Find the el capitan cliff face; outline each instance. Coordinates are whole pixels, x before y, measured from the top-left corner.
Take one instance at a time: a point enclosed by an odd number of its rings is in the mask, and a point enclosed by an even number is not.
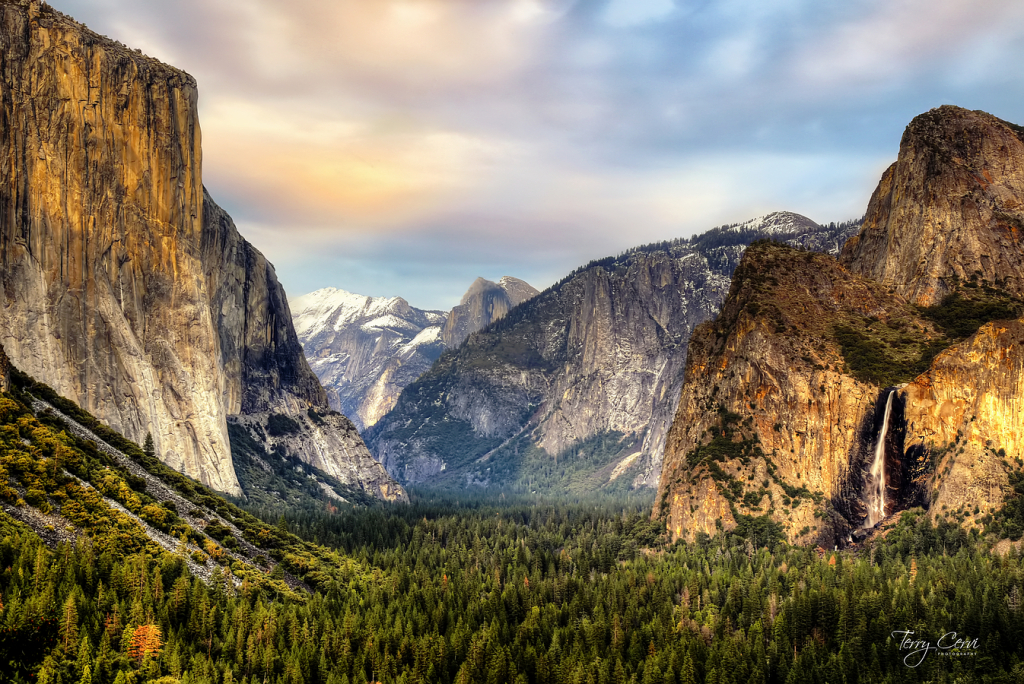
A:
[[[39,3],[23,1],[0,3],[0,126],[5,132],[0,151],[0,282],[3,286],[0,341],[16,366],[43,381],[138,442],[151,432],[159,455],[168,464],[223,492],[242,494],[232,463],[227,427],[228,417],[294,413],[326,405],[325,394],[306,364],[291,325],[286,299],[267,260],[239,236],[229,218],[203,193],[196,83],[190,76],[97,34]],[[378,470],[350,424],[343,419],[329,439],[313,440],[318,448],[298,449],[295,455],[338,467],[351,454],[371,470]],[[350,449],[332,452],[334,442]]]
[[[41,11],[38,3],[0,4],[3,46],[0,62],[5,86],[0,94],[0,127],[5,131],[0,168],[0,248],[3,288],[2,343],[17,367],[47,383],[136,440],[151,431],[159,452],[168,463],[222,491],[240,493],[230,459],[218,359],[218,342],[210,312],[201,253],[203,200],[196,83],[190,76],[102,38],[53,11]]]

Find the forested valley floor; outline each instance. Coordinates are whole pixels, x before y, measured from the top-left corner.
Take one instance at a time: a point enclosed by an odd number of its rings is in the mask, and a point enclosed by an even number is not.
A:
[[[40,383],[16,372],[11,391],[0,396],[0,672],[3,681],[75,684],[187,683],[192,684],[394,684],[716,684],[1024,681],[1022,565],[1016,549],[993,553],[1000,536],[1020,538],[1024,523],[1024,474],[1014,472],[1009,502],[982,528],[965,529],[955,515],[933,522],[921,509],[905,511],[885,534],[851,551],[789,546],[770,517],[742,516],[737,529],[672,545],[661,522],[651,520],[652,497],[620,492],[570,501],[414,490],[410,505],[347,506],[312,502],[308,508],[241,508],[186,478]]]
[[[355,562],[313,594],[287,598],[246,583],[238,587],[219,572],[208,585],[190,575],[182,558],[172,553],[119,555],[85,541],[48,550],[33,533],[7,522],[0,543],[3,668],[13,682],[261,682],[353,684],[367,682],[579,683],[944,682],[1017,682],[1022,676],[1021,562],[1014,553],[996,556],[976,537],[947,522],[934,527],[924,515],[909,512],[886,538],[856,552],[825,552],[788,546],[764,527],[667,547],[660,524],[650,521],[648,504],[510,502],[498,506],[474,500],[434,501],[421,495],[411,506],[281,516],[278,525],[338,548]],[[933,643],[951,630],[974,641],[975,648],[951,653],[929,651],[919,660],[891,634],[906,629]]]

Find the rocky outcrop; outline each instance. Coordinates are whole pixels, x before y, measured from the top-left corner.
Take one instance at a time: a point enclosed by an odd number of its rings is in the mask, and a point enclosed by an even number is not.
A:
[[[884,286],[846,271],[830,256],[763,243],[748,250],[733,279],[730,294],[717,319],[698,328],[691,339],[682,396],[668,438],[656,512],[666,518],[673,536],[691,539],[699,532],[712,534],[721,527],[731,529],[740,515],[771,514],[793,540],[808,540],[826,531],[822,517],[826,500],[848,508],[850,520],[838,526],[844,531],[859,525],[865,512],[859,505],[865,461],[873,439],[876,406],[882,387],[852,378],[835,332],[837,325],[878,335],[879,343],[893,343],[897,361],[908,365],[938,333],[900,297],[891,295]],[[901,346],[909,335],[914,341]]]
[[[845,245],[840,261],[853,272],[880,281],[919,306],[935,305],[954,289],[956,283],[974,280],[999,287],[1018,296],[1024,295],[1024,242],[1024,129],[988,114],[945,105],[916,117],[904,132],[897,161],[884,174],[869,204],[862,231]]]
[[[242,494],[232,463],[227,427],[229,414],[301,413],[312,407],[327,408],[325,394],[306,364],[292,326],[287,301],[267,260],[240,237],[228,217],[203,193],[196,84],[190,76],[98,35],[42,4],[22,0],[0,4],[0,75],[0,125],[6,133],[0,144],[0,281],[3,285],[0,340],[16,365],[140,443],[149,432],[163,461],[221,491]],[[357,457],[366,469],[377,470],[365,448]],[[313,449],[297,449],[303,458],[323,458]],[[358,449],[336,453],[340,463]]]
[[[327,390],[331,407],[351,417],[357,428],[361,431],[374,424],[393,407],[403,389],[429,368],[445,348],[439,336],[447,316],[443,312],[422,310],[412,307],[403,298],[373,298],[329,287],[291,300],[293,322],[311,368]]]
[[[464,295],[459,303],[448,315],[441,333],[440,338],[447,348],[456,348],[472,333],[482,329],[493,322],[505,316],[512,308],[537,295],[538,291],[524,281],[505,275],[496,283],[478,277]]]
[[[968,521],[973,522],[1002,504],[1008,482],[1007,473],[1010,463],[1024,455],[1024,322],[1014,320],[989,322],[970,338],[937,356],[930,369],[910,383],[901,393],[905,399],[906,447],[910,454],[918,453],[932,461],[937,475],[930,483],[930,504],[934,514],[963,510]]]
[[[372,448],[391,473],[403,481],[498,483],[531,478],[521,458],[532,447],[554,458],[576,449],[580,444],[603,435],[623,435],[625,445],[635,445],[621,454],[622,463],[597,463],[609,471],[605,481],[625,475],[638,486],[654,486],[659,476],[665,437],[679,396],[688,338],[694,327],[714,315],[727,290],[730,276],[748,242],[767,233],[728,226],[695,238],[639,248],[622,256],[594,262],[513,310],[502,320],[468,338],[461,347],[443,355],[427,373],[405,390],[394,410],[365,435]],[[789,239],[805,234],[804,224],[777,235]],[[629,460],[629,468],[615,469]]]
[[[995,510],[1004,500],[1011,461],[1020,457],[1024,387],[1021,320],[998,320],[1024,312],[1020,289],[1021,248],[1018,235],[1023,151],[1017,127],[980,112],[943,107],[915,119],[904,134],[898,162],[885,172],[872,198],[862,231],[845,245],[839,262],[766,244],[748,251],[718,320],[699,329],[692,338],[683,393],[671,432],[654,515],[666,519],[676,539],[742,524],[751,516],[770,515],[793,540],[840,544],[858,538],[858,529],[871,522],[866,506],[879,479],[869,471],[872,462],[884,463],[882,514],[887,516],[914,505],[927,506],[934,517],[951,513],[969,524]]]
[[[373,459],[355,427],[346,416],[328,409],[308,409],[302,412],[289,414],[263,413],[232,416],[228,421],[244,428],[266,451],[284,459],[297,459],[325,473],[347,487],[361,491],[376,499],[394,502],[408,502],[409,498],[403,487],[395,482],[380,463]]]

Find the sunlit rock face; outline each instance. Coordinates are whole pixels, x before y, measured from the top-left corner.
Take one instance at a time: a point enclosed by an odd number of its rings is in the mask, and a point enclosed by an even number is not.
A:
[[[945,105],[914,118],[903,135],[897,160],[884,174],[869,203],[862,233],[848,241],[839,260],[853,272],[878,280],[917,305],[934,305],[950,292],[956,281],[985,280],[1019,296],[1024,294],[1024,246],[1021,232],[1024,226],[1024,129],[988,114]]]
[[[666,519],[676,539],[733,527],[741,516],[768,514],[795,540],[842,544],[867,523],[866,494],[888,393],[885,387],[854,380],[837,338],[836,326],[856,326],[884,352],[913,368],[911,351],[943,334],[915,307],[940,303],[950,293],[990,284],[1012,297],[1022,295],[1020,230],[1024,150],[1017,127],[983,113],[943,106],[915,119],[904,134],[898,161],[886,171],[872,197],[862,231],[847,242],[838,263],[823,256],[803,256],[772,245],[748,251],[717,321],[699,328],[691,339],[685,384],[669,438],[654,516]],[[1022,322],[1012,320],[988,322],[975,334],[941,352],[893,395],[892,420],[883,450],[886,480],[885,515],[917,504],[928,507],[933,516],[962,508],[969,524],[1003,504],[1009,463],[1020,455],[1024,408]],[[756,441],[763,454],[701,460],[722,428],[722,411],[734,416],[734,440]],[[820,498],[792,508],[785,493],[801,485]],[[753,500],[764,488],[765,499]]]
[[[16,366],[45,382],[137,441],[151,432],[159,453],[169,464],[224,492],[240,493],[230,458],[216,340],[201,254],[203,200],[196,83],[188,75],[99,36],[34,2],[0,6],[4,64],[0,108],[3,162],[0,166],[0,251],[3,261],[2,343]]]
[[[22,1],[0,4],[2,83],[0,90],[0,156],[0,281],[3,285],[0,338],[13,363],[139,442],[151,432],[158,454],[168,464],[223,492],[242,494],[232,463],[226,423],[230,415],[301,412],[312,406],[327,408],[325,395],[302,356],[284,294],[267,260],[239,236],[229,218],[203,193],[196,83],[190,76],[99,35],[40,3]],[[376,467],[365,448],[320,456],[344,460],[356,452],[368,471]]]
[[[898,320],[928,336],[933,332],[904,301],[873,281],[852,275],[829,256],[764,244],[750,247],[733,279],[731,291],[716,321],[699,326],[691,338],[682,395],[668,438],[655,513],[665,518],[674,537],[692,539],[699,532],[711,533],[736,526],[736,515],[771,515],[794,541],[807,541],[819,537],[833,523],[820,517],[827,500],[859,499],[862,482],[858,473],[851,483],[851,460],[861,472],[870,459],[879,386],[858,381],[846,373],[841,349],[832,335],[833,325],[875,317],[881,325]],[[697,451],[723,433],[725,412],[735,415],[735,441],[745,438],[759,447],[742,456],[716,461]],[[788,488],[808,490],[798,506],[784,506]],[[855,526],[866,511],[855,504],[849,514]],[[735,492],[729,492],[729,478],[739,483]]]
[[[1007,480],[1005,462],[1024,456],[1024,326],[1021,321],[996,321],[983,326],[973,337],[939,355],[928,372],[917,378],[902,391],[906,402],[907,448],[920,450],[934,460],[936,476],[929,486],[933,513],[964,508],[971,522],[1002,504]]]

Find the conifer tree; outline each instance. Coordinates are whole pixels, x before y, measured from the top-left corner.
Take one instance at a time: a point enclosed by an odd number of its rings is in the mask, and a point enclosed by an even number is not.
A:
[[[74,595],[69,595],[65,601],[60,621],[59,634],[62,646],[65,653],[69,653],[73,645],[77,644],[78,628],[78,613]]]

